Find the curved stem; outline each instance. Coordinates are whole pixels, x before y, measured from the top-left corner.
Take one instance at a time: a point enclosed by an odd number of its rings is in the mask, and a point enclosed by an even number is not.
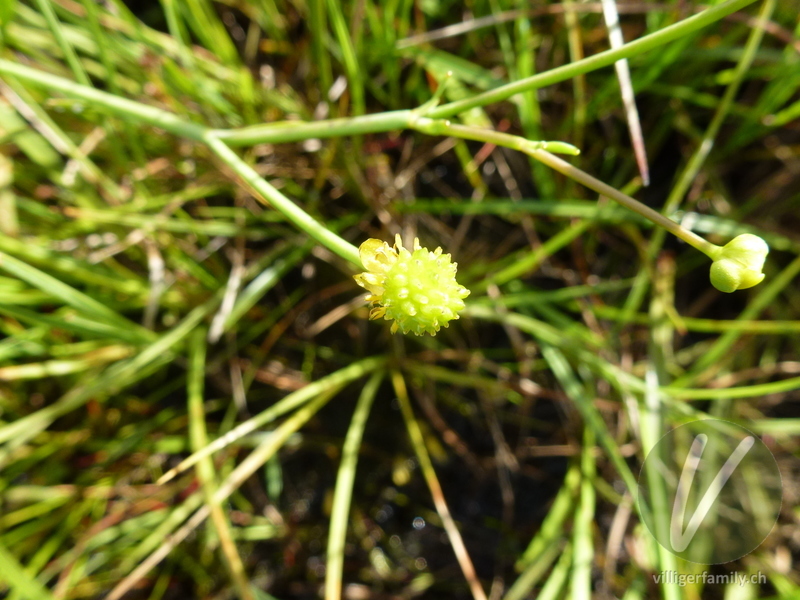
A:
[[[361,266],[357,250],[352,244],[332,233],[259,176],[231,150],[230,146],[272,142],[290,142],[316,137],[335,137],[410,128],[434,134],[441,134],[493,143],[522,151],[581,183],[631,209],[664,228],[714,259],[721,249],[653,210],[552,155],[543,149],[547,143],[552,150],[572,152],[568,143],[559,148],[552,142],[532,142],[516,136],[453,124],[442,119],[472,108],[504,100],[513,95],[552,84],[642,53],[692,32],[750,4],[756,0],[729,0],[724,3],[621,47],[515,82],[467,99],[450,103],[426,111],[403,110],[356,117],[306,123],[286,122],[232,130],[213,130],[184,120],[168,112],[125,99],[8,61],[0,59],[0,72],[100,105],[120,116],[136,119],[182,136],[209,144],[211,150],[294,224],[325,246],[356,265]]]
[[[173,134],[200,142],[208,128],[198,124],[189,122],[170,112],[124,98],[47,73],[43,71],[4,59],[0,59],[0,74],[12,76],[38,87],[44,88],[49,92],[60,92],[70,97],[85,101],[96,107],[101,107],[109,112],[126,120],[133,120],[166,130]]]
[[[607,197],[632,210],[665,229],[707,255],[713,260],[720,255],[721,248],[681,226],[663,215],[568,163],[546,151],[537,149],[528,153],[534,158],[591,189]]]
[[[9,75],[45,88],[51,91],[57,91],[100,107],[126,120],[134,120],[161,128],[173,134],[206,144],[215,154],[260,195],[297,227],[307,233],[321,244],[358,267],[362,267],[357,248],[328,229],[262,178],[219,138],[218,133],[202,125],[193,123],[167,111],[123,98],[0,58],[0,74]]]
[[[499,87],[467,99],[451,102],[432,109],[425,116],[436,119],[446,118],[476,107],[498,102],[517,94],[551,85],[637,55],[679,38],[710,24],[756,1],[752,0],[729,0],[719,5],[620,47],[526,78]],[[266,142],[295,141],[312,137],[331,137],[388,131],[404,128],[412,110],[402,110],[385,113],[309,123],[284,122],[279,124],[263,125],[215,132],[216,136],[232,145],[242,145]],[[12,75],[36,84],[96,103],[121,116],[134,116],[138,120],[198,140],[205,128],[185,121],[165,111],[120,98],[8,60],[0,59],[0,73]]]
[[[587,58],[523,79],[496,88],[470,98],[449,103],[432,110],[427,116],[434,118],[447,118],[475,107],[484,106],[504,100],[519,93],[548,86],[597,69],[606,66],[610,66],[619,60],[629,58],[667,43],[712,23],[756,1],[757,0],[730,0],[616,49],[609,50]]]
[[[332,232],[271,185],[245,162],[229,147],[209,130],[203,135],[202,139],[214,153],[261,196],[280,212],[293,224],[316,240],[324,246],[355,265],[359,268],[363,268],[357,248],[336,234]]]
[[[454,124],[447,120],[439,119],[434,120],[426,117],[417,117],[409,121],[407,127],[431,135],[441,135],[450,136],[462,139],[479,141],[513,149],[528,154],[537,149],[548,150],[560,153],[574,155],[580,154],[580,149],[568,143],[556,141],[533,141],[520,136],[505,133],[490,129]]]

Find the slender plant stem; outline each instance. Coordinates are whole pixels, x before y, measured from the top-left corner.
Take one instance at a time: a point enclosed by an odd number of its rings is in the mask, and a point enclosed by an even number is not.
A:
[[[172,535],[157,549],[144,560],[128,575],[117,584],[105,598],[105,600],[119,600],[139,582],[152,569],[167,556],[172,549],[180,543],[211,515],[211,507],[215,504],[221,504],[272,457],[286,442],[288,438],[298,430],[326,404],[341,389],[337,387],[325,390],[312,400],[297,410],[280,425],[245,458],[216,490],[210,501],[197,510],[184,526]]]
[[[87,86],[17,63],[4,59],[0,59],[0,74],[13,76],[28,83],[44,88],[50,93],[59,92],[71,97],[86,101],[94,107],[100,107],[126,120],[134,120],[160,128],[176,135],[197,141],[202,141],[207,128],[201,125],[189,122],[170,112],[127,99]]]
[[[326,0],[325,3],[328,9],[328,15],[335,35],[339,44],[343,66],[347,75],[352,103],[352,112],[361,116],[365,111],[364,85],[361,71],[348,27],[343,15],[341,3],[337,0]]]
[[[548,166],[628,208],[667,230],[715,260],[722,248],[711,243],[643,204],[548,152],[543,150],[532,150],[530,155]]]
[[[757,0],[730,0],[721,4],[616,49],[609,50],[587,58],[520,80],[499,87],[466,99],[452,102],[441,106],[431,111],[427,116],[434,118],[447,118],[474,108],[499,102],[519,93],[548,86],[614,63],[619,60],[632,57],[679,38],[721,19],[730,14],[756,1]]]
[[[263,143],[280,143],[300,141],[312,138],[327,138],[393,131],[407,128],[415,115],[415,110],[406,109],[359,116],[307,122],[285,121],[236,129],[214,130],[215,136],[232,146],[245,146]]]
[[[588,600],[591,596],[592,579],[591,575],[594,558],[593,527],[596,511],[596,500],[595,479],[597,472],[595,454],[595,433],[591,426],[584,426],[583,435],[583,447],[581,455],[581,470],[582,474],[579,491],[578,502],[575,512],[572,535],[573,547],[573,570],[571,578],[571,599],[576,600]]]
[[[427,111],[424,116],[434,119],[448,118],[478,106],[483,106],[504,100],[514,95],[548,86],[637,55],[679,38],[710,24],[756,1],[752,0],[729,0],[729,1],[620,47],[505,85],[470,98],[445,104]],[[234,146],[261,143],[276,143],[302,140],[314,137],[323,138],[382,132],[406,128],[414,115],[413,110],[400,110],[372,115],[313,122],[284,122],[216,132],[219,138]]]
[[[537,600],[555,600],[565,597],[563,590],[571,572],[574,553],[571,544],[568,542],[563,549],[560,557],[558,561],[551,571],[544,585],[536,596]]]
[[[516,94],[550,85],[653,49],[712,23],[750,4],[756,0],[731,0],[614,50],[610,50],[494,89],[469,99],[449,103],[430,110],[425,116],[433,119],[446,118],[473,108],[504,100]],[[227,130],[215,130],[214,135],[231,146],[298,141],[313,138],[325,138],[385,132],[406,128],[414,115],[414,110],[398,110],[378,114],[311,122],[284,122]],[[30,82],[102,105],[121,116],[133,117],[176,134],[199,140],[205,131],[202,126],[188,123],[165,111],[126,100],[96,90],[90,95],[81,86],[60,78],[0,58],[0,73],[11,74]]]
[[[571,155],[578,155],[581,151],[571,144],[555,141],[533,141],[520,136],[505,133],[490,129],[454,124],[444,119],[432,119],[425,117],[417,117],[410,120],[407,126],[415,130],[431,135],[445,135],[462,139],[485,142],[530,154],[533,150],[544,149]]]
[[[649,370],[646,377],[646,390],[640,412],[641,436],[643,454],[648,458],[651,452],[661,452],[661,449],[655,446],[662,434],[663,409],[658,389],[659,381],[655,370]],[[658,469],[648,469],[646,473],[646,481],[641,482],[648,486],[650,492],[649,503],[641,496],[638,507],[641,517],[644,521],[645,513],[651,513],[659,539],[668,539],[669,523],[666,517],[669,513],[668,502],[664,479],[656,474]],[[677,570],[677,559],[660,544],[651,542],[651,547],[655,550],[659,566],[664,572]],[[663,600],[680,600],[680,595],[674,585],[661,585]],[[650,459],[659,460],[658,454]]]
[[[226,144],[210,133],[203,136],[203,140],[214,153],[240,177],[298,228],[307,233],[321,244],[358,267],[363,269],[357,248],[327,228],[284,195],[259,175],[230,148]]]
[[[147,374],[149,368],[163,360],[205,317],[216,308],[219,296],[214,296],[203,304],[197,307],[172,329],[132,358],[118,362],[108,368],[97,378],[75,386],[54,403],[24,417],[0,427],[0,444],[12,440],[15,446],[22,445],[45,429],[58,418],[82,406],[92,398],[102,397],[110,387],[120,388],[131,384]]]
[[[587,116],[587,87],[585,74],[579,74],[572,79],[573,96],[572,125],[570,129],[570,136],[578,146],[583,146]],[[567,31],[567,38],[569,53],[569,62],[573,64],[578,62],[584,58],[583,45],[579,23],[574,0],[563,0],[564,10],[564,20]]]
[[[55,597],[51,594],[50,590],[43,585],[37,578],[31,575],[29,569],[25,568],[17,559],[14,553],[10,552],[4,545],[0,544],[0,578],[12,591],[12,595],[23,598],[36,598],[40,600],[54,600]]]
[[[555,498],[551,503],[551,507],[530,543],[515,565],[518,570],[537,562],[549,546],[555,545],[564,536],[566,529],[565,525],[569,517],[573,512],[581,478],[580,464],[574,461],[569,466],[560,489]],[[512,600],[507,595],[505,600]],[[522,600],[522,598],[514,598],[514,600]]]
[[[728,86],[718,107],[697,148],[681,173],[663,206],[662,214],[668,214],[678,207],[714,145],[714,140],[722,124],[730,109],[743,77],[749,67],[762,37],[764,24],[774,8],[770,0],[763,4],[758,25],[751,32],[743,53],[734,72],[734,77]],[[629,318],[637,311],[644,298],[649,280],[649,269],[641,269],[625,304],[625,310]],[[663,245],[665,232],[656,230],[649,242],[646,253],[648,265],[652,263]],[[715,260],[717,256],[711,256]]]
[[[59,126],[33,97],[29,90],[12,78],[6,83],[0,81],[0,90],[5,100],[15,108],[19,114],[29,122],[32,128],[39,132],[56,150],[68,156],[79,165],[81,175],[89,182],[97,186],[109,202],[122,203],[126,197],[126,193],[113,181],[88,157],[84,153]]]
[[[331,250],[359,267],[361,263],[355,246],[330,231],[263,179],[231,150],[230,145],[294,141],[316,137],[330,137],[389,131],[403,128],[434,129],[446,134],[467,139],[492,140],[500,145],[515,147],[568,176],[632,209],[714,258],[718,248],[638,202],[541,149],[515,136],[435,121],[476,107],[501,101],[513,95],[562,81],[652,49],[709,24],[755,1],[751,0],[731,0],[626,45],[498,88],[471,98],[429,109],[422,115],[417,111],[407,110],[310,123],[285,123],[231,131],[213,131],[201,125],[186,121],[171,113],[109,94],[0,58],[0,74],[12,75],[29,82],[102,106],[118,116],[136,119],[184,137],[206,143],[214,153],[295,225]]]
[[[517,94],[551,85],[637,55],[679,38],[710,24],[756,1],[752,0],[730,0],[719,5],[620,47],[505,85],[470,98],[449,103],[432,109],[426,116],[437,119],[450,117],[475,107],[496,103]],[[284,123],[215,132],[217,136],[232,145],[243,145],[266,142],[295,141],[312,137],[330,137],[382,132],[403,128],[412,111],[403,110],[365,116],[308,123]],[[205,131],[202,126],[186,122],[170,113],[95,90],[90,94],[86,87],[4,59],[0,59],[0,74],[10,74],[32,83],[104,106],[120,116],[132,117],[183,136],[199,140]]]
[[[67,63],[78,81],[82,84],[89,86],[92,85],[89,78],[72,46],[66,38],[53,8],[49,0],[37,0],[37,5],[41,13],[44,17]]]
[[[654,287],[650,302],[649,315],[653,321],[648,342],[648,368],[645,375],[646,388],[639,418],[642,444],[646,460],[662,460],[666,457],[658,455],[664,450],[655,444],[661,439],[666,419],[667,406],[658,389],[670,382],[670,375],[665,365],[670,361],[667,350],[674,336],[674,329],[667,316],[668,307],[674,306],[674,293],[668,289],[674,279],[674,272],[667,273],[670,269],[659,269],[654,279]],[[650,530],[658,540],[666,540],[665,533],[669,531],[669,501],[664,479],[661,475],[653,476],[658,469],[648,469],[646,482],[650,489],[649,499],[650,505],[645,502],[639,505],[641,519],[655,526],[655,531]],[[675,570],[677,566],[677,557],[665,549],[660,543],[655,546],[658,563],[663,573]],[[663,600],[681,600],[676,586],[662,583],[661,587]],[[649,520],[645,511],[651,511]],[[657,452],[651,459],[650,452]],[[640,479],[640,485],[646,483]]]
[[[308,4],[309,15],[308,19],[312,34],[312,52],[316,69],[319,77],[320,99],[328,101],[330,106],[332,104],[327,96],[333,82],[330,55],[325,47],[324,41],[327,33],[327,22],[324,4],[324,0],[310,0]]]
[[[209,129],[203,126],[186,121],[175,115],[166,111],[122,98],[8,61],[0,59],[0,73],[12,75],[29,82],[41,85],[100,106],[121,117],[134,119],[166,130],[174,134],[204,143],[239,176],[291,222],[326,247],[358,267],[362,267],[357,248],[325,227],[261,177]]]
[[[578,221],[554,235],[541,245],[531,252],[526,252],[521,259],[498,272],[489,275],[471,288],[476,291],[484,290],[491,285],[501,285],[530,273],[546,259],[557,251],[571,242],[586,231],[592,225],[593,221],[588,219]]]

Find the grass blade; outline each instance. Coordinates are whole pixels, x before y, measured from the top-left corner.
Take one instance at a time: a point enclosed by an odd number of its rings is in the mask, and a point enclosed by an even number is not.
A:
[[[384,374],[379,371],[372,375],[363,388],[348,431],[342,451],[342,457],[338,473],[331,512],[329,536],[327,550],[327,558],[325,588],[325,600],[340,600],[341,594],[345,544],[350,507],[358,457],[363,432],[370,409]]]

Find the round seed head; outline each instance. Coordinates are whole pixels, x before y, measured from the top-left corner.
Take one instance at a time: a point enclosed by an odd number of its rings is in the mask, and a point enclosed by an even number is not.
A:
[[[396,236],[394,247],[375,238],[363,242],[359,249],[361,259],[367,271],[354,277],[356,282],[371,293],[366,300],[378,306],[370,312],[370,319],[382,318],[393,321],[391,330],[420,335],[428,333],[434,336],[441,326],[447,327],[450,321],[459,318],[457,313],[465,307],[463,300],[471,293],[455,280],[457,264],[451,262],[450,254],[443,254],[441,248],[431,251],[420,246],[419,240],[415,238],[412,252],[403,247],[400,237]]]

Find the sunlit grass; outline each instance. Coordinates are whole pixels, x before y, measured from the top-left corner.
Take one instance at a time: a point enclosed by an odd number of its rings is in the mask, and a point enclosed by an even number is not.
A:
[[[563,2],[532,7],[511,0],[338,2],[165,0],[130,9],[121,1],[30,0],[0,4],[0,593],[13,598],[357,598],[361,597],[492,598],[794,598],[798,595],[796,489],[786,484],[779,525],[762,547],[723,570],[766,573],[767,585],[743,587],[655,584],[654,572],[698,570],[660,548],[640,522],[636,479],[646,451],[675,424],[709,416],[738,423],[764,436],[788,483],[796,476],[800,338],[797,126],[800,109],[798,2],[731,0],[707,8],[679,3],[618,5],[625,44],[610,46],[598,3]],[[460,282],[471,290],[461,317],[433,337],[392,335],[385,321],[374,322],[352,275],[362,270],[357,248],[367,238],[391,241],[396,233],[453,254]],[[747,232],[763,237],[771,249],[759,286],[724,296],[709,283],[708,250]],[[619,85],[634,90],[652,176],[645,188],[631,144]],[[626,58],[632,81],[618,80],[612,64]]]

